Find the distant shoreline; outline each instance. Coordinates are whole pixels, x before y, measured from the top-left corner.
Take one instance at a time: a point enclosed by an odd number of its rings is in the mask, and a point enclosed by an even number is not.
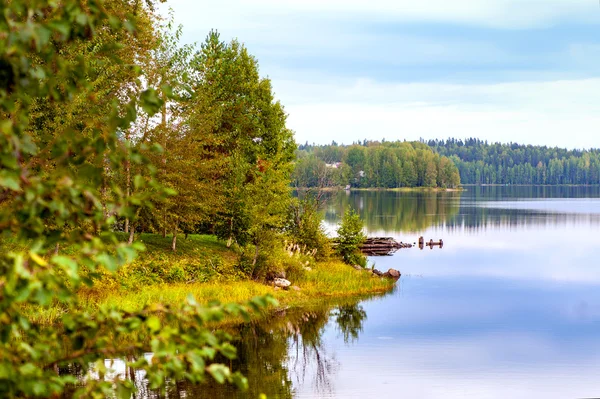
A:
[[[600,184],[579,185],[577,184],[545,184],[547,185],[539,184],[461,184],[462,187],[600,187]]]
[[[450,188],[428,187],[411,187],[389,188],[357,188],[353,187],[347,190],[341,186],[334,187],[328,187],[322,188],[319,190],[328,192],[343,191],[379,191],[402,192],[461,192],[465,190],[462,188]],[[296,190],[304,190],[317,189],[316,187],[297,187]]]

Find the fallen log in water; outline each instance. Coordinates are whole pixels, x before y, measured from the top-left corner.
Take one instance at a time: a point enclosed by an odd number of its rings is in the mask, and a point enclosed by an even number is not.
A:
[[[391,255],[400,249],[413,248],[415,244],[400,242],[391,237],[368,237],[360,247],[361,252],[368,256],[384,256]],[[425,245],[422,236],[419,241],[419,246],[428,245],[438,245],[442,246],[441,239],[439,244],[434,242],[433,244],[427,243]],[[331,241],[331,245],[335,248],[338,244],[337,239],[333,238]]]
[[[380,256],[391,255],[399,249],[404,248],[412,248],[413,245],[408,243],[398,242],[394,239],[390,237],[368,237],[365,241],[360,247],[361,251],[365,254],[371,256]]]

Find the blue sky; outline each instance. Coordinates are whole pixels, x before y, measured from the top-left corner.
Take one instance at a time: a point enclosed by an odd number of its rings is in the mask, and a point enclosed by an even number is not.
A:
[[[226,41],[237,37],[259,61],[262,75],[271,78],[276,95],[288,113],[288,126],[294,130],[298,142],[347,143],[364,139],[381,140],[479,137],[486,140],[578,148],[600,147],[600,3],[596,0],[343,0],[223,0],[216,2],[199,2],[172,0],[165,6],[174,9],[176,21],[184,26],[184,42],[202,42],[210,29],[217,29]]]

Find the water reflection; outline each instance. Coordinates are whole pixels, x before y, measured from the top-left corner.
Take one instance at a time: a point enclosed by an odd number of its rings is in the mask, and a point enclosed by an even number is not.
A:
[[[230,386],[211,383],[201,386],[179,385],[179,394],[189,398],[256,398],[263,392],[269,398],[293,398],[298,389],[309,386],[311,391],[321,396],[335,396],[334,385],[332,381],[341,366],[334,353],[323,341],[323,333],[330,326],[335,326],[336,330],[342,335],[345,342],[350,344],[358,339],[367,315],[358,299],[337,305],[325,305],[314,309],[283,312],[263,320],[243,325],[233,333],[237,339],[233,342],[238,351],[238,358],[229,364],[232,369],[241,371],[248,377],[250,384],[248,392],[241,392]]]
[[[568,224],[585,224],[600,225],[600,187],[497,187],[469,187],[465,192],[391,192],[387,191],[347,192],[334,193],[328,197],[325,219],[327,230],[333,233],[348,206],[358,210],[369,235],[385,235],[394,234],[398,237],[416,239],[415,233],[421,233],[432,227],[446,228],[451,231],[464,230],[476,233],[483,229],[493,228],[514,229],[536,226],[564,226]]]
[[[377,231],[394,232],[415,232],[420,231],[432,225],[443,223],[452,219],[459,212],[461,192],[406,192],[372,191],[354,192],[336,192],[327,199],[327,207],[325,217],[325,221],[331,225],[335,225],[349,206],[357,210],[364,222],[367,230],[371,232]]]
[[[340,304],[323,304],[319,308],[278,312],[264,319],[232,328],[228,332],[234,336],[233,344],[237,349],[237,359],[230,361],[226,359],[216,359],[229,365],[232,370],[241,371],[249,380],[249,390],[243,393],[231,385],[220,385],[211,380],[202,385],[195,385],[180,381],[170,382],[168,389],[164,392],[148,389],[149,384],[143,372],[137,371],[127,366],[125,360],[134,361],[136,356],[106,360],[106,366],[114,371],[105,376],[100,376],[92,370],[91,374],[87,374],[80,368],[72,366],[59,370],[61,374],[75,375],[82,383],[88,378],[125,379],[133,382],[138,391],[134,398],[149,398],[153,399],[172,398],[258,398],[260,394],[266,394],[268,398],[292,398],[298,388],[306,386],[321,396],[335,396],[333,379],[341,366],[333,351],[324,344],[322,337],[326,327],[334,326],[348,345],[358,340],[367,316],[360,302],[360,297]],[[151,352],[137,356],[153,357]]]
[[[370,258],[380,270],[394,268],[403,272],[396,291],[384,297],[288,312],[240,327],[236,341],[239,357],[231,366],[247,375],[250,381],[250,392],[241,393],[230,387],[217,385],[194,386],[178,383],[168,393],[169,398],[254,398],[265,392],[269,398],[396,398],[401,396],[428,398],[531,398],[600,397],[600,270],[598,266],[600,226],[600,193],[598,188],[488,188],[472,188],[463,193],[414,193],[380,192],[334,193],[328,203],[328,221],[332,227],[349,204],[360,211],[370,235],[392,236],[401,241],[415,242],[423,235],[426,241],[443,239],[444,250],[401,249],[392,256]],[[145,389],[143,376],[137,375],[138,387]],[[157,397],[158,393],[143,391],[146,397]]]

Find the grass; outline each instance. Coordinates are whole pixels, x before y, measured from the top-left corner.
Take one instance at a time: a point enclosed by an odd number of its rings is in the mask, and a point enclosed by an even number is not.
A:
[[[105,273],[98,279],[93,287],[80,290],[79,295],[81,306],[91,312],[102,307],[115,307],[127,311],[135,311],[153,303],[176,304],[183,303],[191,293],[200,304],[216,300],[223,303],[243,303],[257,296],[271,295],[277,299],[281,307],[300,307],[311,306],[333,299],[387,292],[394,288],[394,281],[376,277],[365,271],[358,271],[338,260],[330,260],[313,264],[310,271],[300,268],[288,273],[289,278],[300,290],[278,290],[272,286],[247,279],[235,266],[238,259],[238,254],[213,236],[201,235],[190,235],[187,240],[178,240],[177,253],[170,250],[170,239],[155,235],[142,235],[140,239],[148,248],[132,263],[122,268],[115,274]],[[32,321],[47,325],[57,322],[65,310],[56,306],[45,309],[36,309],[32,317]]]

